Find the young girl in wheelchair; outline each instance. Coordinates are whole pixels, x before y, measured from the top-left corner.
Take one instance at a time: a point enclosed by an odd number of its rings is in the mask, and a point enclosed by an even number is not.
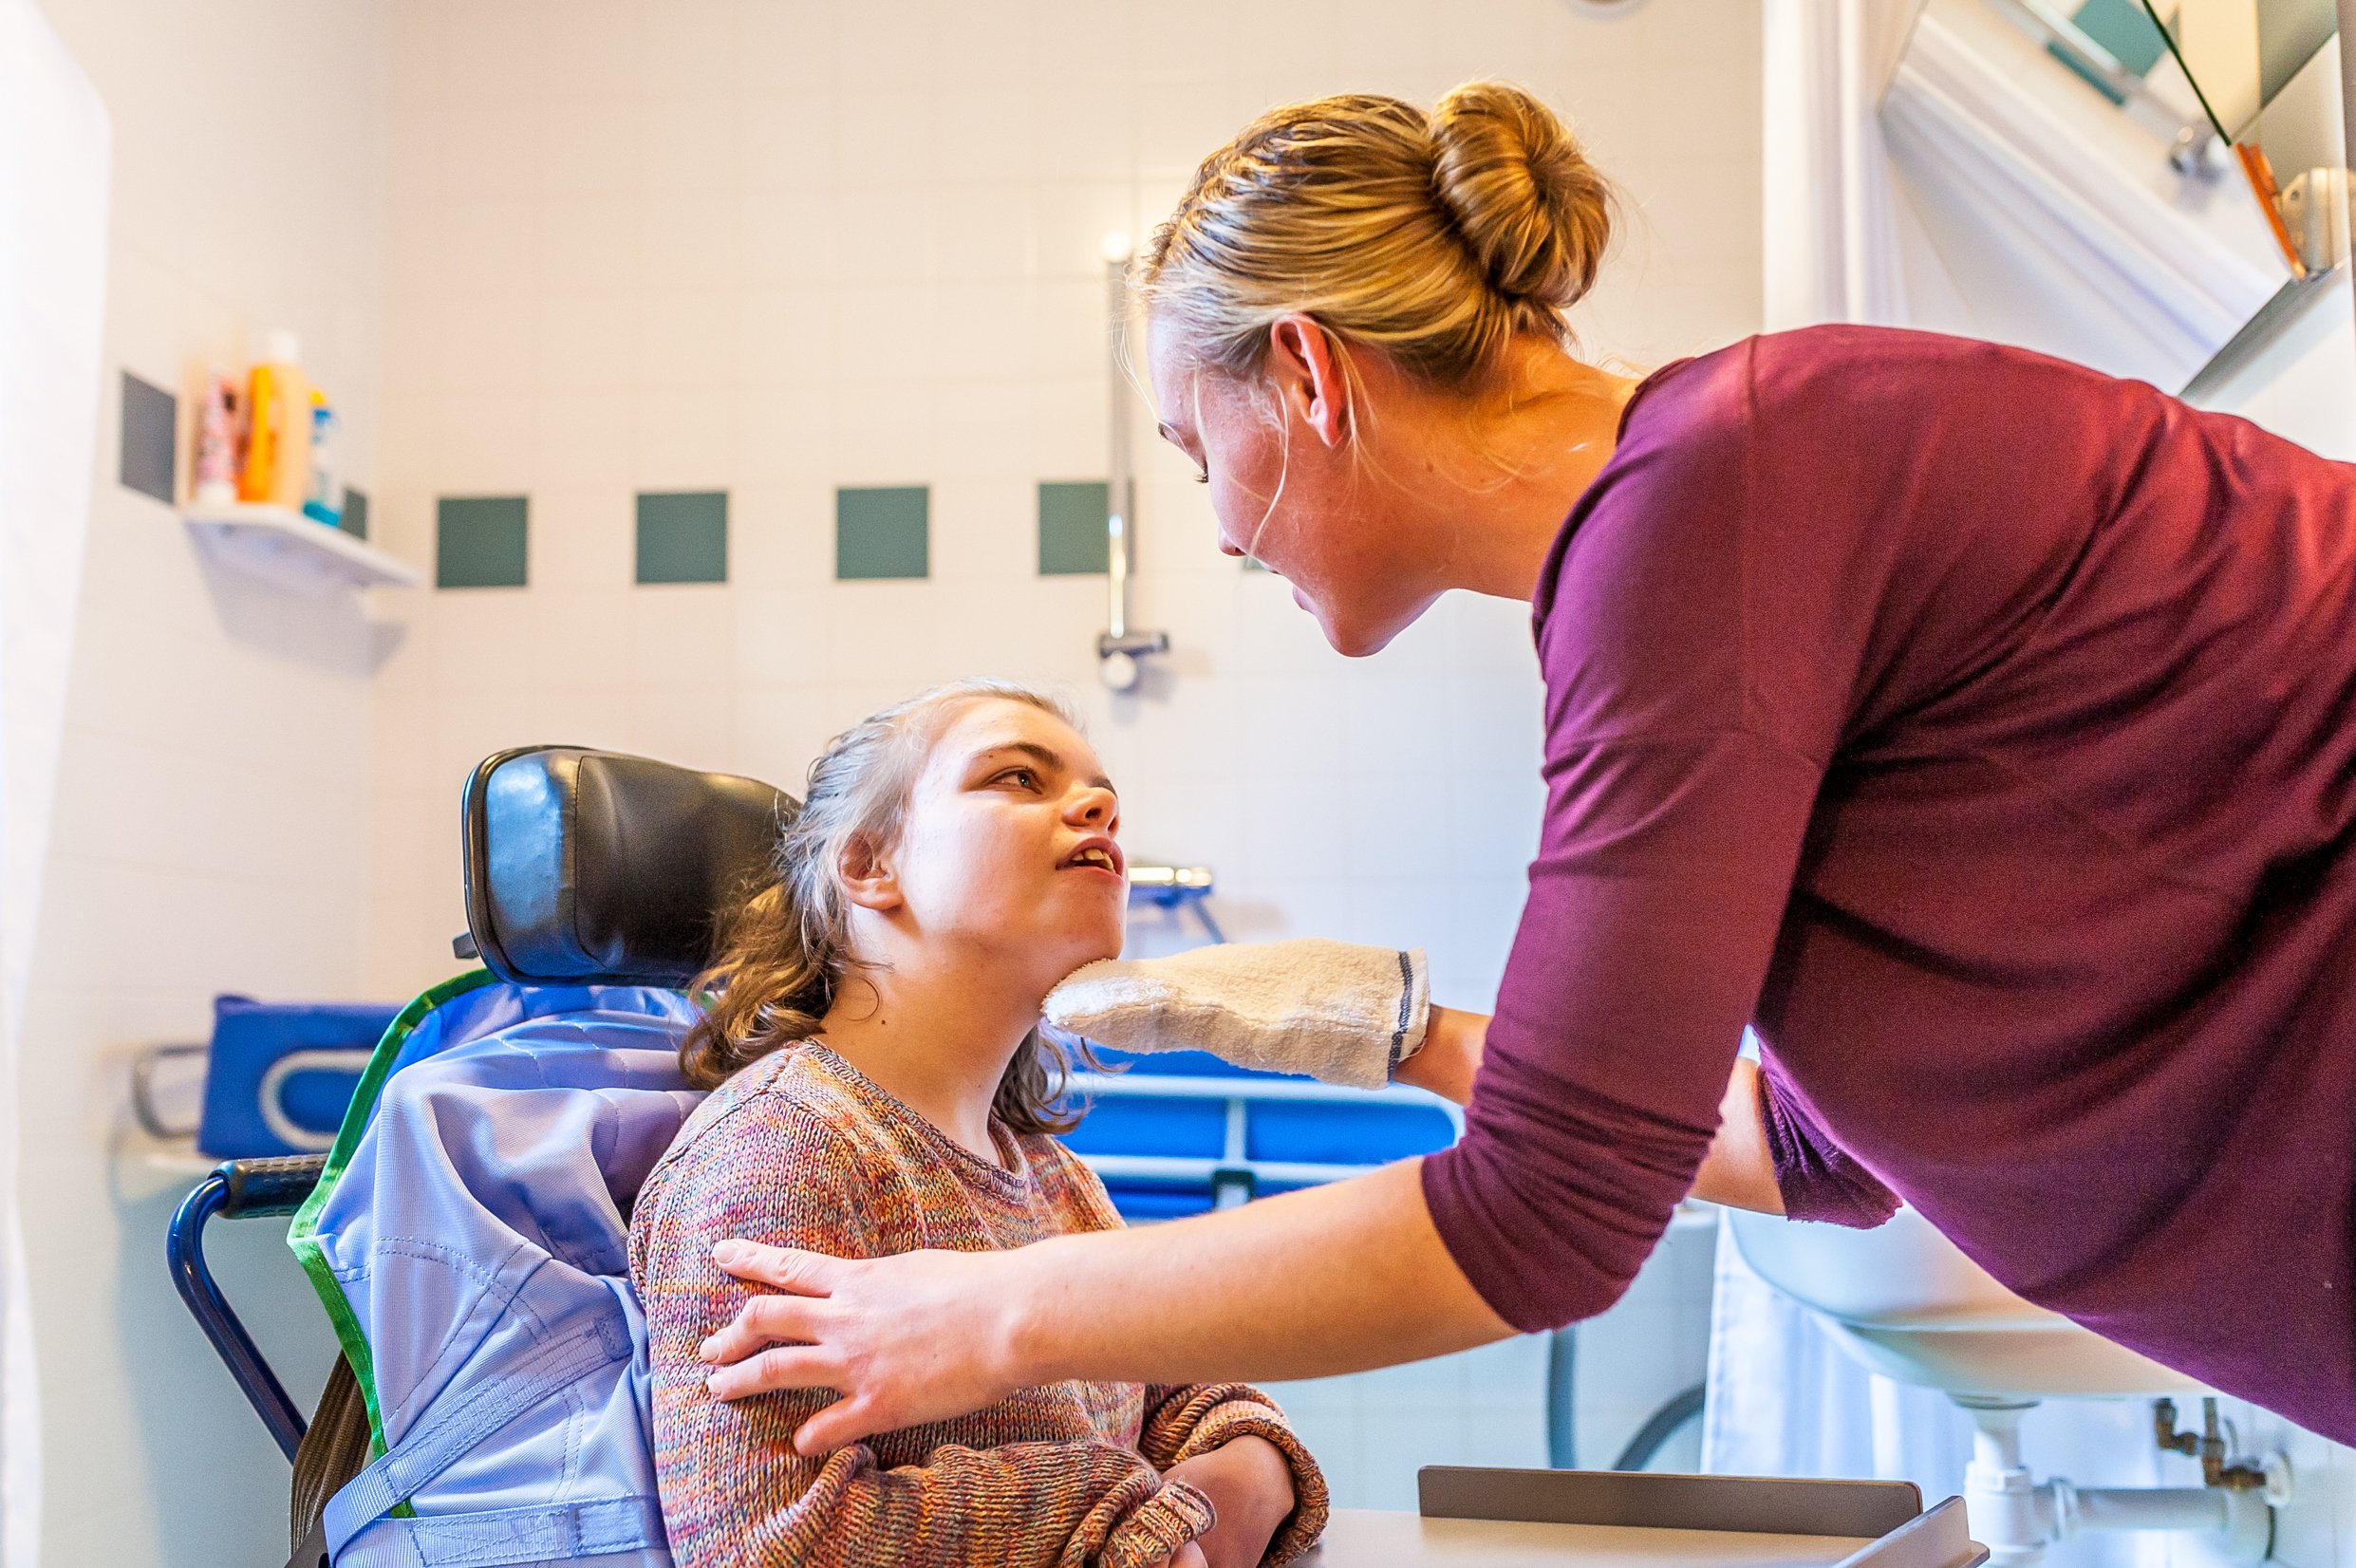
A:
[[[1066,974],[1121,949],[1126,893],[1115,795],[1072,718],[1052,699],[1018,686],[972,681],[937,689],[876,715],[833,741],[811,770],[807,801],[781,839],[775,881],[747,901],[703,986],[717,997],[681,1051],[688,1078],[713,1090],[644,1185],[631,1222],[631,1273],[647,1312],[660,1499],[679,1567],[869,1564],[1242,1568],[1287,1561],[1315,1541],[1327,1513],[1322,1477],[1271,1400],[1245,1385],[1155,1387],[1075,1382],[1026,1389],[977,1415],[888,1434],[813,1459],[795,1451],[794,1430],[832,1397],[821,1390],[722,1403],[706,1391],[699,1345],[736,1315],[748,1289],[713,1264],[714,1243],[735,1236],[857,1257],[930,1247],[994,1249],[1121,1223],[1098,1180],[1052,1135],[1073,1125],[1055,1104],[1064,1062],[1036,1031],[1042,998]]]

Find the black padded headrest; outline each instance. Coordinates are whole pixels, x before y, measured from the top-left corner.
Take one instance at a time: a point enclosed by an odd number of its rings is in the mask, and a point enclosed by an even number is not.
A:
[[[538,746],[496,753],[475,768],[462,795],[465,889],[469,929],[478,956],[501,979],[519,983],[680,985],[708,966],[720,921],[748,890],[769,875],[779,830],[799,808],[792,796],[750,778],[698,772],[646,758],[575,747]]]

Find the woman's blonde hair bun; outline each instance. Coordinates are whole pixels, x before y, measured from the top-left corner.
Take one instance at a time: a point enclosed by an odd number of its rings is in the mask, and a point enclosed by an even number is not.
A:
[[[1475,82],[1453,90],[1439,101],[1430,115],[1435,156],[1433,196],[1464,239],[1491,287],[1507,298],[1564,311],[1589,292],[1611,234],[1612,190],[1559,117],[1526,91],[1503,82]]]
[[[1591,289],[1611,235],[1614,191],[1558,116],[1522,87],[1479,81],[1452,90],[1429,110],[1396,98],[1355,93],[1287,105],[1263,115],[1203,162],[1171,217],[1155,231],[1133,274],[1137,297],[1205,362],[1242,376],[1257,371],[1278,317],[1304,312],[1345,340],[1381,351],[1431,380],[1453,384],[1475,383],[1495,368],[1514,338],[1538,334],[1568,345],[1567,310]]]

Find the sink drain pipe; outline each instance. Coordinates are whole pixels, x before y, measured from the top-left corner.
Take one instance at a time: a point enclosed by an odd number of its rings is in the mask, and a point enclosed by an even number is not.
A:
[[[2288,1500],[2289,1467],[2277,1457],[2262,1470],[2236,1465],[2234,1480],[2195,1487],[2078,1487],[2066,1479],[2036,1480],[2021,1457],[2020,1421],[2034,1401],[1982,1400],[1954,1396],[1975,1420],[1974,1455],[1966,1471],[1965,1500],[1974,1536],[1988,1546],[1996,1562],[2019,1568],[2049,1546],[2092,1530],[2156,1530],[2199,1532],[2232,1563],[2254,1565],[2272,1553],[2272,1503]]]

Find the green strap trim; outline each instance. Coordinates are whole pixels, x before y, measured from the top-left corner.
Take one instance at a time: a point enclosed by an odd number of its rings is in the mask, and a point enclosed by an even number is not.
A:
[[[371,1122],[382,1087],[401,1051],[421,1021],[442,1004],[496,980],[489,969],[477,969],[447,980],[414,998],[392,1021],[375,1048],[329,1150],[320,1180],[296,1212],[289,1231],[288,1241],[320,1298],[364,1397],[371,1430],[371,1458],[380,1457],[387,1450],[368,1343],[316,1236],[319,1219]]]

